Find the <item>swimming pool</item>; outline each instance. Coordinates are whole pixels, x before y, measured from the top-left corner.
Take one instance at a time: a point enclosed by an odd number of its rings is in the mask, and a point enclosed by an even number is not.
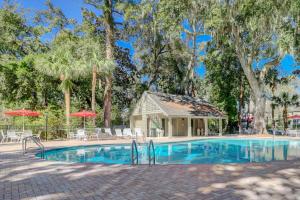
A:
[[[279,160],[291,160],[300,157],[300,141],[292,140],[252,139],[202,139],[202,140],[178,142],[174,143],[155,143],[156,163],[159,164],[214,164],[237,163],[264,162]],[[85,163],[126,164],[131,164],[131,144],[125,145],[104,145],[82,146],[49,150],[45,152],[45,160]],[[139,164],[148,164],[148,154],[146,145],[138,145],[139,159]]]

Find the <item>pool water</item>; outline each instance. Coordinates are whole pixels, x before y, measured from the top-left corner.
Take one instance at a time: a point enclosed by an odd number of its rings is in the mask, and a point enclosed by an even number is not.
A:
[[[236,163],[265,162],[279,160],[290,160],[300,157],[300,141],[292,140],[253,139],[208,139],[206,140],[201,140],[170,143],[155,144],[156,162],[158,164],[213,164]],[[49,160],[82,163],[86,162],[91,163],[122,164],[131,164],[131,144],[125,145],[103,145],[85,146],[65,148],[49,150],[45,152],[45,159]],[[146,145],[138,145],[139,159],[139,164],[148,164],[148,154]]]

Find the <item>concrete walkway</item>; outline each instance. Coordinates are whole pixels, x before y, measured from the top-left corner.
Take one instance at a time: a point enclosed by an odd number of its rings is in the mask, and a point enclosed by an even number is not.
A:
[[[151,199],[155,200],[166,199],[220,199],[224,200],[245,199],[273,200],[278,199],[300,199],[300,161],[273,162],[261,164],[211,165],[171,165],[161,166],[157,165],[152,167],[144,166],[139,166],[88,164],[74,164],[58,162],[52,162],[38,159],[29,155],[23,156],[19,150],[21,145],[0,145],[0,199],[99,199],[108,200],[112,199],[121,200],[129,199],[133,200],[140,199]],[[108,143],[131,142],[124,140],[110,140],[100,142],[96,141],[92,142],[64,141],[49,142],[45,144],[48,148],[62,146],[69,146],[99,143]]]

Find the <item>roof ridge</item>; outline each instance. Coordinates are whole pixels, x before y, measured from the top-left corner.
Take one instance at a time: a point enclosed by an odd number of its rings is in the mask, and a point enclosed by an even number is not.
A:
[[[198,103],[206,104],[212,106],[213,106],[212,104],[203,98],[201,97],[193,97],[186,95],[177,94],[173,94],[161,92],[145,91],[149,94],[157,95],[157,94],[169,96],[181,97],[182,98],[192,99],[192,101],[196,101],[197,103],[197,99],[198,100],[202,101]]]

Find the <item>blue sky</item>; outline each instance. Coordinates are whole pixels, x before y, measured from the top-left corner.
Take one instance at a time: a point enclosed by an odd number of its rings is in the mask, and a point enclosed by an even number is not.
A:
[[[82,21],[81,10],[82,7],[86,7],[86,5],[84,5],[83,0],[52,0],[53,4],[58,7],[60,7],[67,17],[75,19],[76,21],[80,23]],[[37,11],[45,8],[45,0],[18,0],[15,2],[17,2],[23,7],[28,9],[27,13],[26,13],[29,18],[32,19],[34,15],[35,11]],[[291,55],[286,55],[280,64],[279,68],[282,75],[286,75],[290,74],[293,70],[298,69],[300,69],[300,67],[296,65],[295,61]],[[134,50],[131,45],[130,42],[124,41],[117,41],[117,45],[128,48],[130,49],[131,56],[132,55],[134,54]],[[196,73],[202,77],[205,75],[205,67],[201,62],[198,67],[196,69]],[[209,36],[200,36],[197,38],[197,42],[207,41],[211,39]],[[183,33],[182,36],[183,40],[186,37]],[[0,0],[1,4],[4,0]],[[45,36],[48,37],[50,36]],[[200,52],[203,53],[205,52]]]

